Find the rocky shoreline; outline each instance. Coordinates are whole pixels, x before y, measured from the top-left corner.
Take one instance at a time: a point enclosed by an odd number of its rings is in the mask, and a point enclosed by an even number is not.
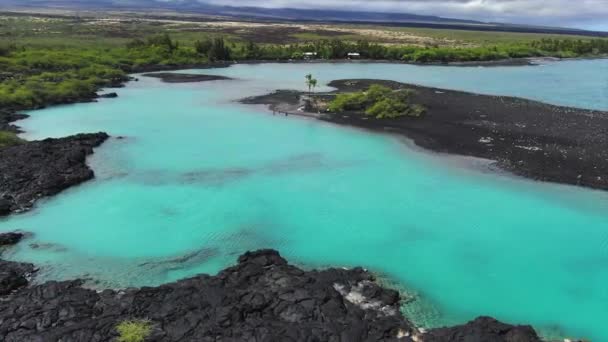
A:
[[[401,134],[411,139],[419,146],[437,152],[477,157],[494,160],[499,167],[515,174],[536,180],[582,186],[597,189],[608,190],[608,151],[603,147],[608,146],[608,112],[588,110],[556,106],[534,101],[511,97],[481,95],[463,92],[410,85],[392,81],[363,79],[365,80],[339,80],[328,83],[339,90],[321,96],[330,97],[340,92],[360,91],[372,84],[381,84],[395,89],[404,88],[413,89],[412,103],[421,104],[428,110],[423,118],[400,117],[393,119],[375,119],[360,113],[318,113],[313,107],[304,112],[300,110],[304,105],[300,98],[306,93],[285,90],[258,97],[243,99],[243,103],[269,105],[276,110],[314,117],[328,122],[355,126],[373,130]]]
[[[12,112],[4,112],[0,110],[0,131],[6,131],[16,133],[21,133],[21,129],[17,126],[11,123],[20,120],[25,119],[30,116],[24,114],[20,114]]]
[[[114,342],[118,335],[115,327],[121,322],[134,319],[147,319],[153,328],[146,341],[385,341],[455,341],[536,342],[541,340],[530,326],[515,326],[502,323],[488,317],[482,317],[463,325],[424,331],[413,326],[400,312],[400,299],[397,291],[380,287],[369,272],[360,268],[304,271],[290,264],[272,249],[246,253],[239,257],[237,264],[222,271],[217,276],[201,275],[156,287],[97,291],[83,287],[83,281],[78,280],[29,285],[28,280],[35,271],[33,265],[0,260],[0,340],[7,342],[48,341],[81,342]],[[0,234],[0,248],[6,248],[24,238],[22,233]]]
[[[11,214],[29,210],[38,199],[56,194],[69,187],[94,178],[94,172],[86,165],[86,157],[93,153],[93,148],[100,145],[110,137],[105,133],[94,133],[92,134],[82,134],[56,139],[47,139],[39,141],[30,141],[0,149],[0,217]]]

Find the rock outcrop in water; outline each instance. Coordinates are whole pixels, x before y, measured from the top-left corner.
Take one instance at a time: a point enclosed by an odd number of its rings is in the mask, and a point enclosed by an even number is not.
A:
[[[157,287],[150,287],[120,291],[108,290],[100,292],[84,288],[81,281],[50,282],[13,291],[23,286],[22,281],[16,283],[16,287],[1,295],[3,304],[0,308],[0,340],[7,342],[46,341],[79,342],[115,341],[117,324],[128,319],[149,319],[153,327],[152,332],[146,341],[399,341],[478,341],[533,342],[540,341],[533,329],[527,326],[510,326],[488,318],[481,318],[460,327],[432,330],[423,334],[399,313],[399,292],[382,288],[373,281],[373,276],[363,269],[331,269],[320,271],[304,271],[288,264],[275,250],[263,250],[247,253],[239,257],[237,265],[221,272],[216,276],[202,275]],[[26,264],[22,272],[31,271]]]
[[[28,283],[27,277],[33,273],[35,269],[33,265],[28,263],[20,263],[0,260],[0,297],[9,294],[13,291],[26,286]],[[16,244],[24,237],[24,233],[14,232],[6,233],[0,234],[0,253],[3,248]]]
[[[223,76],[215,75],[189,74],[177,73],[151,73],[147,74],[143,74],[142,76],[162,79],[161,80],[166,83],[186,83],[203,82],[221,80],[230,80],[231,78]]]
[[[8,232],[10,233],[6,233],[0,234],[0,248],[7,246],[15,245],[16,244],[22,240],[25,234],[24,233],[16,232]]]
[[[94,173],[86,164],[86,157],[93,153],[93,148],[103,143],[109,136],[105,133],[95,133],[93,134],[80,134],[64,138],[28,142],[0,149],[0,216],[23,211],[30,209],[38,198],[54,195],[71,186],[81,183],[94,177]]]

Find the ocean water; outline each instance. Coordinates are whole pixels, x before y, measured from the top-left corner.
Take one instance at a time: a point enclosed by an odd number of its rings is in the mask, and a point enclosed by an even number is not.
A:
[[[422,327],[461,323],[484,313],[512,323],[530,323],[547,334],[608,340],[608,192],[531,181],[492,171],[485,160],[435,154],[420,150],[405,139],[294,117],[273,116],[262,106],[240,105],[233,100],[282,88],[304,89],[303,75],[311,71],[321,82],[342,78],[382,78],[433,86],[495,94],[523,96],[551,103],[608,110],[608,60],[555,62],[537,67],[472,68],[452,67],[425,67],[391,64],[283,64],[239,65],[223,69],[186,71],[232,76],[237,80],[187,84],[164,84],[147,76],[116,90],[120,97],[92,103],[61,106],[31,112],[32,118],[19,122],[29,139],[63,136],[80,132],[105,131],[117,138],[108,141],[88,160],[98,178],[40,202],[34,211],[0,220],[0,232],[21,229],[36,234],[3,257],[35,263],[41,267],[39,280],[85,278],[95,287],[119,287],[160,284],[201,273],[214,273],[234,263],[237,256],[250,249],[275,248],[292,262],[306,267],[365,266],[416,296],[416,300],[404,308]]]

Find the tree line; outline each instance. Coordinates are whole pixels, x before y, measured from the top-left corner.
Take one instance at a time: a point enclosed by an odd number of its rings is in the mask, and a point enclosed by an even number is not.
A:
[[[447,62],[488,61],[503,59],[548,56],[555,57],[568,57],[601,55],[608,54],[608,39],[592,39],[588,40],[574,39],[541,39],[530,43],[504,44],[492,46],[470,47],[433,47],[386,45],[364,41],[351,42],[339,40],[320,40],[312,42],[283,45],[269,44],[257,44],[253,42],[235,42],[229,43],[220,37],[215,39],[205,38],[194,42],[194,54],[212,61],[251,60],[298,60],[311,58],[324,59],[347,59],[349,53],[357,53],[362,59],[383,60],[395,60],[420,63]],[[166,34],[160,42],[166,46],[168,51],[173,51],[172,47],[177,46]],[[160,44],[158,40],[147,45]],[[309,53],[314,53],[312,58]]]
[[[433,47],[385,45],[364,41],[350,42],[338,40],[321,40],[309,43],[303,43],[284,45],[260,44],[249,42],[229,45],[221,37],[213,40],[206,39],[195,43],[197,53],[206,56],[211,60],[295,60],[310,58],[306,53],[314,53],[314,58],[323,59],[347,59],[349,53],[358,53],[360,58],[376,60],[396,60],[421,63],[442,62],[488,61],[513,58],[538,57],[570,57],[603,55],[608,54],[608,39],[592,39],[588,40],[572,39],[545,39],[534,41],[530,43],[502,44],[491,46],[469,47]]]

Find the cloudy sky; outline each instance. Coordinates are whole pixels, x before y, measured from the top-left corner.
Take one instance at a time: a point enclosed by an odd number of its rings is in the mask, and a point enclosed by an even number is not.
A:
[[[244,5],[260,7],[330,8],[354,10],[395,11],[467,19],[531,24],[578,27],[582,28],[608,30],[608,0],[268,0],[264,1],[256,0],[199,0],[206,2],[223,5]]]

